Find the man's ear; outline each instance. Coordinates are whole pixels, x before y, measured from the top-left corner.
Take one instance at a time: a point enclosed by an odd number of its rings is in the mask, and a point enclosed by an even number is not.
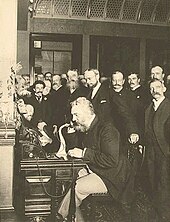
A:
[[[162,75],[164,80],[165,74],[163,73]]]
[[[123,86],[125,82],[125,79],[123,79]]]
[[[165,93],[167,89],[164,84],[163,86],[163,92]]]

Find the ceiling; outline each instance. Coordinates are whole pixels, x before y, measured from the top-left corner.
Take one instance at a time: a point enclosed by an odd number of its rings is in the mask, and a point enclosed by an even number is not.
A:
[[[110,22],[116,22],[144,24],[166,26],[170,26],[170,0],[34,0],[33,7],[34,8],[33,13],[33,17],[47,17],[71,19],[103,21]]]

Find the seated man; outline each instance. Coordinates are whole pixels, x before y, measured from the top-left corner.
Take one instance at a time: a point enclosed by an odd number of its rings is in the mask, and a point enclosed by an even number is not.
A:
[[[68,155],[72,157],[81,158],[90,161],[86,169],[81,169],[79,172],[79,177],[77,180],[75,189],[76,209],[77,213],[82,200],[92,193],[101,193],[108,192],[113,198],[118,200],[122,203],[130,203],[133,196],[133,185],[134,171],[131,166],[127,158],[119,155],[119,134],[115,127],[113,126],[111,122],[104,122],[100,121],[94,112],[93,105],[84,97],[80,97],[71,103],[71,110],[73,125],[76,131],[82,132],[81,133],[80,147],[76,147],[68,151]],[[63,218],[67,217],[68,213],[70,194],[70,190],[64,198],[59,208],[58,213],[62,215]],[[79,221],[79,218],[75,218]]]

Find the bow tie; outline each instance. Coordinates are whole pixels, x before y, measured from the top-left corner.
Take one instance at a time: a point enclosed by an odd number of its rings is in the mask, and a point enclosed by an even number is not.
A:
[[[41,102],[42,101],[42,97],[35,96],[37,97],[35,98],[39,101],[37,102]]]

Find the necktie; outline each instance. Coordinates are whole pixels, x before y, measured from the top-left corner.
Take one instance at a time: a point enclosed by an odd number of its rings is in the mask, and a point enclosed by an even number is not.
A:
[[[37,97],[38,102],[41,103],[42,97]]]
[[[156,111],[156,108],[154,100],[153,103],[153,110]]]

